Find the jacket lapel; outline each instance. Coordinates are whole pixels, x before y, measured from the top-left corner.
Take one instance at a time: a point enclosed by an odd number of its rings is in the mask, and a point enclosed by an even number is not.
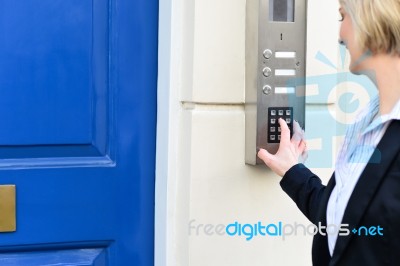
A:
[[[349,224],[348,228],[350,232],[353,228],[357,228],[364,213],[368,207],[376,191],[385,177],[389,168],[396,156],[400,151],[400,143],[399,139],[400,127],[400,121],[395,119],[389,126],[370,159],[359,179],[350,198],[342,220],[342,224]],[[349,236],[338,236],[333,255],[331,265],[335,265],[339,261],[350,241],[354,236],[352,231]]]
[[[313,265],[318,266],[325,266],[329,264],[331,257],[329,251],[327,236],[322,235],[318,233],[314,236],[312,249]],[[322,226],[326,226],[326,211],[329,198],[332,191],[335,186],[335,175],[333,174],[329,181],[321,198],[320,206],[317,220],[320,221]]]

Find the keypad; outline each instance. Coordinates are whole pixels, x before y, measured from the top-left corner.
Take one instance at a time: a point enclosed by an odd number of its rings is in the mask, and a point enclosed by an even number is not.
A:
[[[281,128],[279,124],[278,119],[281,118],[285,120],[290,130],[292,136],[293,128],[293,108],[291,107],[272,107],[268,108],[268,142],[271,143],[279,143],[281,138]]]

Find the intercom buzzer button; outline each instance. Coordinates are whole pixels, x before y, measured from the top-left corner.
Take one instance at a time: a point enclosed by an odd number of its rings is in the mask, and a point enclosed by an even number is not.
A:
[[[281,117],[284,113],[284,111],[282,110],[278,110],[278,113]]]
[[[287,116],[291,116],[291,110],[289,108],[287,111],[286,109],[286,114]]]
[[[272,51],[270,49],[266,49],[265,51],[264,49],[263,55],[265,59],[270,59],[272,55]]]
[[[270,127],[270,132],[274,133],[275,131],[276,133],[276,127]]]
[[[275,116],[276,114],[276,110],[270,110],[270,112],[271,116]]]
[[[265,85],[263,88],[263,92],[266,96],[267,95],[271,94],[272,91],[272,87],[268,85]]]
[[[276,136],[274,135],[270,135],[270,139],[271,141],[275,141],[276,140]]]
[[[276,119],[275,118],[271,118],[270,121],[271,124],[276,124]]]
[[[291,123],[291,119],[290,118],[286,118],[286,123],[289,124]]]
[[[271,76],[272,72],[271,68],[267,67],[263,68],[263,72],[262,70],[264,76],[267,77]]]

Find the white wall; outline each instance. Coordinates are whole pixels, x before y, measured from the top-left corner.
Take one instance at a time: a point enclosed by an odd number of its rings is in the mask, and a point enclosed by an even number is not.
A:
[[[198,236],[194,228],[189,236],[189,221],[195,226],[202,224],[227,224],[237,221],[243,223],[275,223],[279,221],[286,223],[309,223],[279,186],[279,178],[263,166],[249,166],[244,163],[245,118],[244,114],[245,70],[246,0],[160,0],[160,28],[158,137],[157,144],[155,265],[204,266],[311,265],[311,236],[288,237],[285,241],[278,237],[256,237],[248,242],[242,237],[207,235],[202,226]],[[336,80],[336,73],[343,72],[338,47],[338,4],[334,1],[309,0],[308,18],[307,67],[307,76],[313,77],[313,84],[310,84],[306,118],[307,134],[310,138],[309,147],[320,152],[310,153],[309,164],[326,182],[332,172],[332,164],[337,145],[336,136],[343,134],[332,120],[331,114],[336,112],[336,97],[334,92],[330,98],[316,96],[328,87],[331,80]],[[336,67],[328,66],[315,58],[318,52],[325,55]],[[324,134],[316,133],[322,126]],[[324,165],[319,162],[320,158],[324,158]]]

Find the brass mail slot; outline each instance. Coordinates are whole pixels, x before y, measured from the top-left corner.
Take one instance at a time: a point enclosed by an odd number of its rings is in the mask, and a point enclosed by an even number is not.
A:
[[[0,232],[12,232],[16,231],[16,189],[15,185],[0,185]]]

